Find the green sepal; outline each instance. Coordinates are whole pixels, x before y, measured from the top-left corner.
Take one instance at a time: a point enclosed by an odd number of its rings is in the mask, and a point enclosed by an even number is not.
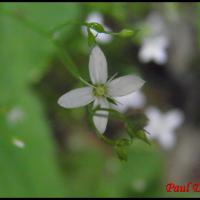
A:
[[[94,22],[90,23],[86,23],[87,27],[92,29],[98,32],[99,33],[105,33],[106,32],[102,25],[98,23]]]

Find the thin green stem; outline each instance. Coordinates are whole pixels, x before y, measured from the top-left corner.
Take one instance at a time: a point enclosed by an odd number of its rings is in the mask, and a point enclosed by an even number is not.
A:
[[[100,134],[97,134],[100,139],[101,139],[106,143],[112,146],[114,146],[116,142],[115,141],[110,139],[106,137],[102,134],[98,133]],[[104,132],[104,134],[105,134],[105,133]]]

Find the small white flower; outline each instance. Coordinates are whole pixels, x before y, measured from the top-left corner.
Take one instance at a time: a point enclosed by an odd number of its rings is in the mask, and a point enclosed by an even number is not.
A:
[[[142,62],[147,63],[151,61],[153,61],[156,63],[161,65],[166,63],[167,61],[167,54],[166,50],[168,46],[168,40],[166,37],[162,36],[157,36],[159,37],[151,38],[146,38],[143,42],[141,48],[139,52],[139,58]]]
[[[183,123],[184,117],[182,112],[176,109],[168,111],[168,112],[164,114],[160,112],[157,108],[153,107],[149,107],[145,112],[146,116],[149,118],[149,122],[147,126],[144,129],[148,131],[150,135],[146,135],[151,139],[157,139],[161,146],[166,149],[170,149],[171,148],[175,145],[176,141],[175,130]]]
[[[124,113],[125,112],[129,109],[131,109],[129,108],[138,109],[143,108],[146,101],[145,95],[139,90],[137,91],[132,93],[128,95],[121,97],[119,97],[115,98],[116,102],[118,102],[118,104],[117,105],[113,105],[113,108],[119,111],[120,112]]]
[[[13,108],[7,113],[6,118],[9,123],[14,124],[18,123],[18,122],[22,121],[25,115],[25,114],[21,108],[19,107],[15,107]]]
[[[16,138],[14,138],[13,137],[12,142],[16,147],[23,149],[25,147],[25,143],[23,141]]]
[[[86,22],[91,23],[91,22],[95,22],[101,24],[104,28],[107,31],[111,31],[111,29],[105,25],[104,24],[103,16],[99,13],[98,12],[94,12],[90,14],[89,14],[86,20]],[[96,39],[97,39],[98,42],[107,43],[111,41],[112,40],[112,36],[108,34],[103,33],[99,33]],[[86,27],[82,27],[82,31],[85,36],[87,37],[87,29]],[[91,29],[91,31],[96,37],[97,32],[95,30]]]
[[[162,18],[159,14],[152,12],[148,17],[146,23],[146,25],[149,29],[149,34],[142,39],[142,44],[139,53],[139,58],[142,62],[146,63],[152,61],[153,61],[158,64],[165,64],[167,61],[167,48],[169,45],[169,41],[168,32],[166,28],[166,24]]]
[[[144,179],[140,178],[141,179],[137,179],[133,181],[132,181],[131,185],[134,191],[135,190],[139,192],[144,192],[145,191],[147,187],[147,183]]]
[[[95,46],[92,50],[90,55],[89,64],[89,69],[90,77],[92,84],[88,83],[89,87],[85,87],[72,90],[68,92],[59,98],[58,104],[66,108],[74,108],[84,106],[94,101],[93,108],[99,106],[102,108],[108,109],[110,107],[109,103],[107,99],[109,98],[113,99],[113,98],[127,95],[139,89],[143,86],[144,82],[142,79],[137,76],[133,75],[128,75],[117,78],[113,80],[112,79],[106,80],[108,79],[107,70],[107,62],[105,57],[103,53],[99,47]],[[100,133],[104,133],[107,125],[108,119],[108,111],[98,110],[93,117],[93,121],[97,129]]]

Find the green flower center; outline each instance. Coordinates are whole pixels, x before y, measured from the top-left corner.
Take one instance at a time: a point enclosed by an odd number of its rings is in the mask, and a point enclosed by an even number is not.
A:
[[[105,96],[107,91],[105,86],[103,85],[100,85],[96,86],[93,90],[93,92],[94,96],[101,97],[101,96]]]

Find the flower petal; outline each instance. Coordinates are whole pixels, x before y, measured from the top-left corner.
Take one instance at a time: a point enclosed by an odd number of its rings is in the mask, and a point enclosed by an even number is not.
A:
[[[61,96],[58,100],[58,104],[63,107],[68,108],[74,108],[84,106],[88,104],[94,100],[94,96],[92,94],[92,88],[88,87],[82,87],[84,88],[80,88],[72,90],[68,92]]]
[[[108,111],[96,111],[95,115],[96,114],[98,114],[93,116],[93,121],[95,125],[95,126],[100,133],[103,134],[105,132],[108,120]],[[96,99],[94,103],[94,107],[95,107],[99,105],[100,105],[101,108],[109,108],[109,105],[106,99]],[[98,115],[103,115],[101,116],[96,116]]]
[[[90,55],[89,64],[89,68],[90,76],[92,83],[97,84],[102,84],[106,82],[107,78],[107,62],[105,57],[103,53],[99,47],[97,46],[95,46],[92,50]]]
[[[144,107],[145,102],[146,100],[144,95],[140,90],[135,92],[134,92],[124,96],[120,97],[115,97],[114,99],[118,102],[117,105],[114,105],[113,103],[113,108],[120,112],[124,113],[125,112],[129,109],[139,109],[143,107]]]
[[[163,124],[163,116],[159,109],[153,106],[150,107],[149,107],[145,110],[145,114],[149,120],[147,125],[143,128],[151,134],[149,136],[149,134],[147,135],[149,139],[158,138],[160,134],[162,134],[165,124]]]
[[[184,120],[184,116],[183,112],[179,111],[181,110],[175,109],[174,110],[168,111],[165,116],[165,122],[168,126],[168,129],[173,131],[177,128],[182,124]]]
[[[161,136],[160,134],[160,137],[157,138],[159,143],[164,149],[168,150],[174,147],[176,143],[176,138],[174,133],[168,132],[163,132]]]
[[[145,82],[145,81],[140,78],[140,77],[133,75],[127,75],[115,79],[108,84],[108,94],[113,97],[115,97],[124,96],[129,94],[141,88]]]

